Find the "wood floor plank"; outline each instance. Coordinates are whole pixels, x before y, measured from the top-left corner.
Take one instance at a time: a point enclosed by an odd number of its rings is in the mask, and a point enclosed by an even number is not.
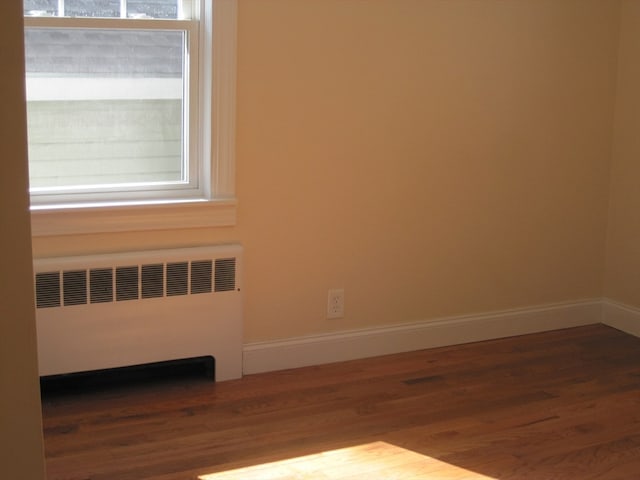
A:
[[[50,480],[153,480],[195,479],[205,474],[218,474],[247,466],[264,473],[257,465],[287,460],[290,467],[305,457],[352,447],[370,453],[365,446],[381,442],[413,453],[404,457],[397,452],[384,468],[372,461],[343,468],[323,464],[325,455],[311,478],[345,479],[368,477],[371,469],[385,470],[387,480],[404,471],[402,478],[545,479],[609,479],[636,478],[640,459],[640,340],[603,325],[596,325],[565,330],[249,376],[239,380],[217,383],[191,378],[63,393],[43,396],[43,418],[48,476]],[[287,473],[300,480],[310,474],[303,469]]]

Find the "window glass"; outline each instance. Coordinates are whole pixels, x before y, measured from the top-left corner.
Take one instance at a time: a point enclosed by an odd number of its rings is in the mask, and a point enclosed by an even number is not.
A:
[[[64,0],[64,15],[72,17],[78,16],[83,17],[120,17],[120,0]]]
[[[80,17],[115,17],[146,18],[175,19],[179,18],[178,0],[128,0],[124,3],[119,0],[23,0],[24,14],[28,16],[57,16]],[[126,11],[121,10],[124,5]]]
[[[128,0],[127,5],[127,16],[134,18],[157,18],[174,19],[178,18],[178,0]]]
[[[50,16],[57,15],[58,9],[58,0],[24,0],[23,6],[24,8],[24,14],[28,16]]]
[[[187,180],[186,160],[184,81],[185,32],[179,31],[147,30],[61,29],[28,27],[25,32],[30,181],[32,190],[62,187],[87,187],[166,182],[183,182]]]

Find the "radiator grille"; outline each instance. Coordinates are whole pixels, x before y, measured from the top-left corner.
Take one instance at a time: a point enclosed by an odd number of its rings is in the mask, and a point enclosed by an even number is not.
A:
[[[163,297],[164,291],[164,264],[152,264],[150,265],[142,265],[141,272],[142,298],[156,298]]]
[[[113,301],[113,269],[109,268],[101,268],[99,269],[92,269],[90,272],[90,303],[107,303]]]
[[[136,265],[129,264],[120,266],[41,272],[35,273],[36,308],[43,308],[117,302],[135,300],[141,300],[184,295],[231,291],[236,290],[236,258],[225,258]]]
[[[226,258],[224,259],[217,259],[215,262],[215,291],[218,292],[230,291],[235,290],[236,266],[236,258]]]
[[[116,301],[137,300],[139,295],[138,286],[138,267],[134,266],[116,267]]]
[[[63,271],[63,298],[65,306],[74,305],[81,305],[87,303],[87,274],[86,270],[75,270],[71,271]]]
[[[213,278],[212,276],[213,264],[212,260],[203,260],[199,261],[193,261],[191,265],[191,294],[195,294],[208,293],[212,292],[212,282]]]
[[[37,308],[60,307],[60,297],[61,289],[59,272],[46,272],[36,274],[35,284],[36,286],[36,304]]]
[[[188,262],[181,262],[179,263],[171,263],[167,264],[167,296],[187,295],[188,289]]]

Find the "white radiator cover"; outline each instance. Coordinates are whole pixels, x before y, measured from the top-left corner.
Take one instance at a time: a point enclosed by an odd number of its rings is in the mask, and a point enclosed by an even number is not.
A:
[[[242,248],[239,244],[217,246],[147,251],[85,256],[34,259],[39,372],[43,376],[98,370],[205,356],[213,356],[215,360],[215,378],[219,381],[239,378],[242,374]]]

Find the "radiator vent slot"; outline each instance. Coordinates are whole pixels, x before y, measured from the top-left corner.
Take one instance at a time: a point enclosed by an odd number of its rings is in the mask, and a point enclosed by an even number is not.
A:
[[[36,304],[37,308],[59,307],[61,305],[60,300],[61,289],[59,272],[46,272],[44,273],[37,273],[35,278],[36,294]]]
[[[150,265],[142,265],[141,272],[142,298],[159,298],[164,296],[164,264],[152,264]]]
[[[63,271],[63,298],[65,306],[76,305],[83,305],[87,303],[87,274],[86,270],[75,270],[71,271]]]
[[[138,266],[127,266],[125,267],[116,267],[116,301],[138,300]]]
[[[191,294],[212,293],[213,273],[213,264],[212,260],[203,260],[201,261],[193,261],[191,264],[191,288],[190,290]]]
[[[187,295],[188,291],[188,262],[181,262],[179,263],[171,263],[167,264],[167,296]]]
[[[113,268],[100,268],[90,270],[90,301],[92,304],[97,303],[108,303],[113,301]]]
[[[217,259],[215,262],[215,292],[231,291],[235,290],[236,266],[236,258],[226,258],[224,259]]]
[[[147,264],[67,270],[35,273],[36,304],[37,308],[44,308],[106,303],[136,300],[231,291],[236,290],[236,258],[224,258]]]

